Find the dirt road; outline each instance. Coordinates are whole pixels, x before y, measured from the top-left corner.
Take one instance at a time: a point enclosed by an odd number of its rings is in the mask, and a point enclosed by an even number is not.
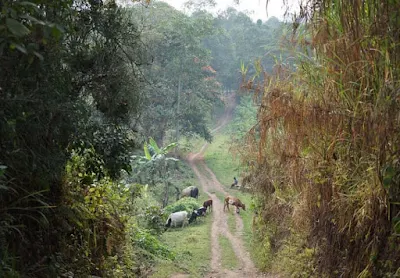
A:
[[[209,144],[205,144],[198,153],[193,153],[188,156],[188,160],[191,167],[199,180],[204,193],[208,194],[213,201],[213,221],[211,231],[211,251],[212,255],[211,268],[211,272],[205,276],[207,278],[238,277],[242,278],[269,277],[258,273],[253,263],[250,258],[250,254],[245,249],[241,236],[243,228],[243,223],[239,214],[235,214],[236,228],[236,233],[231,233],[228,226],[228,213],[233,213],[233,207],[230,212],[223,212],[223,202],[218,199],[215,192],[219,192],[224,195],[228,195],[223,186],[220,184],[215,175],[206,165],[203,158],[203,154]],[[222,235],[229,239],[239,263],[238,269],[233,270],[222,269],[221,259],[222,255],[218,240],[219,235]],[[218,126],[212,132],[217,132],[231,120],[232,116],[232,112],[235,105],[234,95],[227,98],[227,105],[224,115],[220,120]]]

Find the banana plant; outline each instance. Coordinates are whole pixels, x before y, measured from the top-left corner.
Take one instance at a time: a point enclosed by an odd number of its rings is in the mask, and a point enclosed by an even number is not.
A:
[[[135,164],[137,171],[136,175],[139,177],[141,182],[149,182],[154,185],[157,178],[161,180],[164,184],[165,191],[163,201],[163,207],[165,207],[168,203],[169,196],[168,195],[170,182],[168,180],[169,175],[168,166],[170,161],[176,162],[180,160],[175,158],[166,156],[169,152],[177,146],[176,142],[171,143],[164,147],[159,147],[155,140],[150,137],[148,141],[149,142],[145,142],[143,148],[144,152],[144,156],[132,156],[133,161]]]

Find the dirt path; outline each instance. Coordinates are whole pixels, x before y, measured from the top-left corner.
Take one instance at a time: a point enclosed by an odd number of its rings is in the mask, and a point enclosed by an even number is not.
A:
[[[215,192],[221,193],[224,195],[228,195],[223,186],[220,184],[215,175],[207,166],[204,161],[203,154],[209,144],[205,144],[198,153],[190,154],[187,159],[191,167],[199,180],[204,193],[210,196],[213,201],[213,221],[211,231],[211,251],[212,255],[211,268],[211,273],[205,276],[206,278],[239,277],[243,278],[269,277],[258,273],[253,263],[250,258],[250,254],[245,249],[241,236],[243,228],[243,223],[240,215],[235,213],[236,229],[236,233],[232,234],[229,229],[228,224],[228,213],[233,213],[234,209],[232,207],[230,212],[223,212],[223,202],[218,199]],[[229,239],[239,263],[238,269],[233,270],[223,269],[221,263],[222,256],[218,239],[219,235],[222,235]],[[227,107],[223,116],[220,120],[218,126],[212,132],[217,132],[231,120],[233,109],[235,105],[234,94],[227,98]]]

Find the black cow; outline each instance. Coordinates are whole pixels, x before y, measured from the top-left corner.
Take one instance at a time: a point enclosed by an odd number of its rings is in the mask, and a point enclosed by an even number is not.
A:
[[[200,209],[193,210],[193,211],[189,220],[189,224],[193,222],[193,221],[197,219],[197,217],[204,216],[206,215],[206,208],[202,207],[198,208]]]

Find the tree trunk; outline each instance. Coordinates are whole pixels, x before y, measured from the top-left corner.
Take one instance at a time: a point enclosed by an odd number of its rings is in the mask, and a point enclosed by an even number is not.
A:
[[[177,101],[176,124],[176,142],[180,141],[179,140],[179,135],[180,137],[179,130],[179,120],[180,104],[181,86],[181,74],[179,75],[178,84],[178,92]],[[177,149],[176,147],[175,150]]]
[[[168,205],[169,197],[169,182],[167,181],[164,182],[165,188],[165,190],[163,202],[163,208],[167,206]]]
[[[169,184],[167,176],[166,167],[166,162],[165,157],[162,166],[162,176],[164,180],[165,191],[163,201],[163,208],[167,206],[168,205],[169,197]]]

